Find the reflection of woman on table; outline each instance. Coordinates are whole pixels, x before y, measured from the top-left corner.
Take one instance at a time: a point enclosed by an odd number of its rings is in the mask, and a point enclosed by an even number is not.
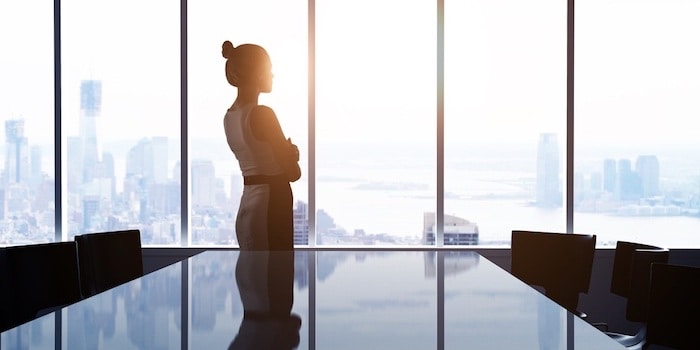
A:
[[[241,250],[236,265],[236,280],[244,310],[244,315],[237,334],[229,345],[228,349],[233,350],[243,349],[250,350],[280,350],[295,349],[299,343],[299,331],[301,324],[301,319],[296,315],[291,313],[293,302],[294,263],[294,251],[251,251]]]
[[[238,89],[236,99],[227,111],[224,118],[224,129],[228,145],[238,161],[243,177],[244,187],[236,220],[236,233],[240,249],[265,250],[293,250],[293,201],[290,183],[301,178],[298,147],[285,137],[274,111],[269,107],[258,104],[259,93],[269,93],[272,88],[271,62],[267,53],[260,45],[244,44],[235,47],[228,40],[222,44],[222,53],[226,60],[225,69],[227,82]]]

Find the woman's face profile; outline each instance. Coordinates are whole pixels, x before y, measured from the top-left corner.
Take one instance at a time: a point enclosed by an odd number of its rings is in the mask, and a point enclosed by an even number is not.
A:
[[[271,64],[268,63],[262,67],[261,72],[259,83],[259,88],[260,92],[268,93],[272,91],[272,86],[273,74],[271,70]]]

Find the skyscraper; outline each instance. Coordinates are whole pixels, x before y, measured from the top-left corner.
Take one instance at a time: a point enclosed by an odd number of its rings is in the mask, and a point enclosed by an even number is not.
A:
[[[82,141],[80,137],[75,136],[67,137],[67,155],[68,161],[66,165],[67,169],[67,188],[69,193],[79,193],[83,180],[82,174],[83,170]]]
[[[617,199],[627,201],[631,201],[639,199],[641,195],[641,183],[639,174],[632,169],[632,162],[628,159],[620,159],[618,162],[618,170],[616,190]]]
[[[207,208],[214,207],[216,199],[216,181],[214,163],[210,160],[203,160],[193,160],[191,163],[191,191],[192,205],[193,209],[203,207]]]
[[[96,176],[95,172],[98,164],[98,150],[96,122],[101,110],[101,81],[93,80],[85,80],[81,82],[80,107],[80,138],[82,142],[82,155],[83,159],[82,170],[82,183],[90,182]]]
[[[308,245],[309,228],[308,219],[308,206],[305,202],[298,200],[293,210],[294,228],[294,236],[293,243],[299,245]]]
[[[603,190],[610,193],[616,193],[617,175],[617,162],[613,159],[605,159],[603,166]]]
[[[29,167],[30,163],[29,158],[28,140],[24,135],[24,119],[6,120],[5,123],[6,146],[5,163],[4,184],[25,183],[29,177]]]
[[[562,198],[560,190],[559,148],[556,134],[552,133],[542,133],[539,138],[537,162],[536,185],[536,205],[543,207],[555,207],[560,206],[562,202]]]
[[[649,197],[659,195],[659,163],[657,157],[654,155],[642,155],[637,158],[635,167],[636,171],[640,178],[641,184],[641,193],[642,197]]]

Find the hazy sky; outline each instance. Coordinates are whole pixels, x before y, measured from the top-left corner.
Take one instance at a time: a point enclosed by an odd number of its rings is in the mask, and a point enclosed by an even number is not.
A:
[[[674,141],[696,145],[696,131],[687,125],[700,115],[700,66],[699,23],[700,3],[690,0],[593,0],[577,3],[576,34],[576,139],[582,143],[666,144]],[[319,143],[337,141],[409,142],[434,147],[436,99],[436,30],[435,1],[366,0],[347,2],[316,0],[316,112]],[[566,105],[566,4],[561,0],[531,0],[472,1],[446,0],[445,96],[447,145],[470,141],[502,143],[513,139],[535,142],[540,131],[558,132],[564,140]],[[62,1],[63,101],[65,135],[77,135],[80,80],[102,79],[103,96],[99,135],[103,140],[162,135],[172,137],[179,135],[180,88],[179,33],[179,4],[168,1]],[[275,78],[273,92],[260,100],[275,108],[287,134],[304,147],[307,135],[307,3],[301,0],[247,2],[198,1],[189,3],[189,126],[192,137],[218,138],[226,148],[221,125],[223,115],[236,93],[225,81],[220,46],[223,41],[260,43],[271,53]],[[30,143],[45,143],[52,138],[53,90],[52,1],[3,3],[0,8],[0,120],[25,117]]]

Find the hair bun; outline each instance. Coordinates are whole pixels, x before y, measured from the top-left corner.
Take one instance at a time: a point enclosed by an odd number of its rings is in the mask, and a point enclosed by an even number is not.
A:
[[[222,54],[224,58],[228,59],[232,56],[234,48],[233,44],[229,41],[227,39],[222,45]]]

